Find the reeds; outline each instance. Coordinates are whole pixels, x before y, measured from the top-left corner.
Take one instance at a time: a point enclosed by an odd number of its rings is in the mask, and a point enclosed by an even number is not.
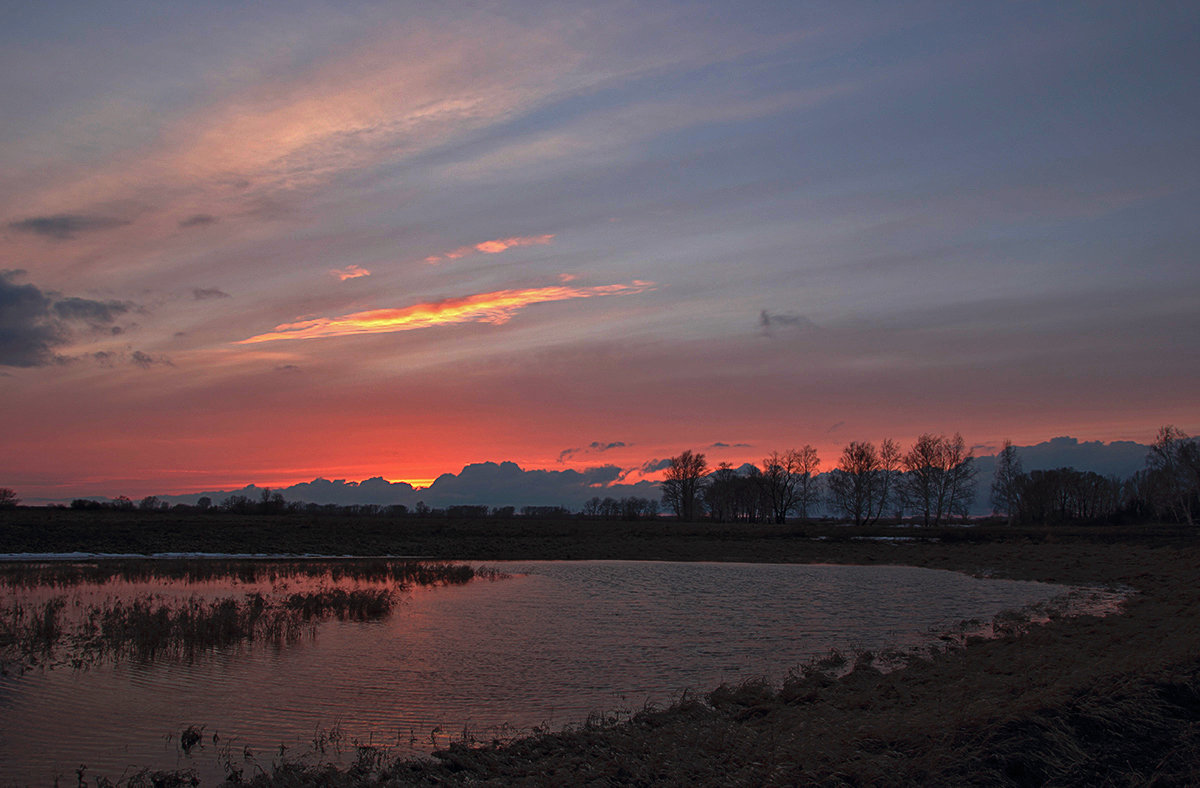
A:
[[[279,581],[295,578],[326,578],[335,583],[349,579],[365,582],[386,582],[404,585],[430,586],[463,584],[475,579],[499,579],[504,574],[493,569],[454,562],[434,562],[406,559],[372,558],[368,559],[312,558],[297,559],[253,558],[218,559],[214,558],[134,558],[71,562],[0,562],[0,585],[16,588],[54,587],[73,587],[83,584],[100,585],[114,581],[133,583],[154,583],[170,580],[192,583],[227,580],[248,584]]]
[[[37,606],[8,608],[0,616],[0,664],[23,669],[46,663],[51,654],[57,657],[53,663],[84,667],[106,658],[148,661],[163,658],[191,660],[203,652],[242,643],[265,642],[279,645],[295,641],[323,620],[362,621],[380,618],[390,614],[399,592],[389,589],[325,589],[320,591],[290,594],[276,600],[255,592],[240,598],[170,600],[150,595],[128,600],[111,600],[84,607],[72,626],[62,622],[60,614],[66,603],[60,596]]]
[[[503,574],[462,564],[388,560],[350,561],[211,561],[192,559],[184,561],[119,561],[90,564],[4,565],[5,582],[17,589],[59,588],[70,583],[95,585],[117,580],[126,582],[167,581],[198,582],[235,579],[240,583],[272,583],[270,589],[212,599],[194,595],[184,598],[144,592],[92,601],[76,596],[71,604],[63,594],[40,600],[23,600],[15,592],[0,610],[0,673],[66,664],[79,669],[106,659],[148,661],[164,658],[190,660],[209,651],[249,643],[287,644],[297,641],[323,620],[364,621],[387,617],[403,593],[414,585],[462,584],[478,577],[496,579]],[[290,590],[297,579],[321,584],[313,590]],[[337,583],[372,583],[371,587],[340,587]]]

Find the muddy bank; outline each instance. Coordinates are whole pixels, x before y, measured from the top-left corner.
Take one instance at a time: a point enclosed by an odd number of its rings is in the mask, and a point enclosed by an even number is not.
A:
[[[869,655],[860,655],[850,674],[838,680],[816,667],[776,688],[752,683],[685,700],[670,709],[645,711],[618,725],[594,724],[572,732],[543,735],[499,747],[451,747],[432,762],[397,763],[375,772],[370,779],[385,784],[582,785],[1200,785],[1200,551],[1190,545],[1077,544],[900,545],[850,544],[820,550],[823,560],[896,562],[1031,579],[1120,584],[1136,589],[1123,614],[1101,618],[1055,619],[1041,626],[1014,622],[1012,633],[994,640],[947,638],[942,649],[893,672],[880,672]],[[367,775],[292,768],[256,782],[260,785],[352,783]]]

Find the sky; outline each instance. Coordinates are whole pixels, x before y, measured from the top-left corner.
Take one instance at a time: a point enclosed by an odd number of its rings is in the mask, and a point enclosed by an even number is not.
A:
[[[11,2],[0,8],[0,396],[6,424],[0,451],[0,483],[27,498],[166,494],[373,477],[420,486],[477,462],[595,475],[597,485],[653,479],[654,462],[691,448],[735,465],[811,443],[829,468],[846,442],[960,432],[980,452],[1068,435],[1083,441],[1150,441],[1164,423],[1200,432],[1200,90],[1200,10],[1192,3],[958,3],[300,2],[210,2]]]

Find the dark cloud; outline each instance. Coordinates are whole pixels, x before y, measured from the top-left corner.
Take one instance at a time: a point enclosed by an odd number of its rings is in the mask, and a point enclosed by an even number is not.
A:
[[[458,474],[449,473],[441,475],[427,488],[416,489],[404,482],[390,482],[378,476],[361,482],[319,479],[278,490],[287,500],[321,504],[366,504],[415,506],[418,501],[436,509],[456,505],[513,506],[563,506],[577,511],[592,496],[658,498],[659,490],[656,483],[619,484],[622,470],[609,464],[581,470],[524,470],[515,463],[506,461],[477,463],[465,466]],[[262,491],[252,484],[239,490],[214,491],[183,496],[161,496],[164,500],[189,503],[204,495],[218,502],[229,495],[244,495],[257,499]]]
[[[795,331],[804,331],[815,330],[818,326],[810,319],[803,316],[784,313],[780,314],[773,314],[764,309],[760,311],[759,323],[760,333],[764,336],[773,336],[773,330],[778,327]]]
[[[1145,467],[1146,458],[1150,450],[1148,445],[1127,441],[1116,441],[1106,444],[1099,441],[1080,441],[1071,437],[1057,437],[1048,441],[1030,446],[1015,446],[1025,471],[1054,469],[1066,467],[1093,471],[1102,475],[1113,475],[1124,478]]]
[[[182,228],[205,226],[213,224],[217,222],[217,218],[209,214],[200,213],[190,216],[179,221],[178,226]]]
[[[137,349],[131,354],[130,359],[131,363],[143,369],[148,369],[153,366],[160,365],[169,366],[173,366],[169,359],[163,356],[153,356]]]
[[[23,272],[17,271],[0,271],[0,365],[18,367],[43,366],[55,362],[54,349],[68,341],[66,326],[52,316],[52,299],[32,284],[18,284],[13,280]]]
[[[122,302],[112,301],[103,302],[75,297],[70,297],[57,301],[53,306],[53,310],[56,316],[63,319],[81,321],[95,327],[113,323],[117,315],[123,314],[129,311],[130,305]]]
[[[192,293],[194,300],[200,300],[226,298],[230,298],[230,295],[217,288],[193,288]]]
[[[561,452],[558,458],[558,462],[562,463],[566,459],[576,454],[583,453],[587,454],[600,453],[613,449],[626,447],[628,444],[622,441],[606,443],[598,441],[594,441],[586,447],[565,449]]]
[[[670,466],[671,460],[669,459],[656,459],[645,462],[640,468],[640,471],[645,474],[648,473],[652,473],[663,470]]]
[[[81,214],[56,214],[48,216],[34,217],[10,222],[8,226],[15,230],[34,234],[57,240],[68,240],[77,237],[79,233],[110,229],[129,224],[129,221],[112,217]]]
[[[289,373],[298,372],[301,368],[294,364],[287,364],[283,365],[275,366],[275,371]]]
[[[750,448],[752,444],[744,443],[738,443],[732,444],[721,442],[716,442],[706,447],[706,448],[711,449],[738,448]]]
[[[827,429],[827,433],[832,433],[837,431],[845,425],[845,421],[838,421],[832,425]]]
[[[24,271],[0,271],[0,365],[19,367],[42,366],[69,360],[56,354],[55,349],[70,342],[72,334],[71,324],[82,324],[94,331],[103,331],[111,335],[123,334],[123,327],[113,324],[118,317],[134,309],[134,305],[117,301],[100,301],[75,297],[59,297],[54,293],[44,291],[32,284],[18,284],[17,280]]]

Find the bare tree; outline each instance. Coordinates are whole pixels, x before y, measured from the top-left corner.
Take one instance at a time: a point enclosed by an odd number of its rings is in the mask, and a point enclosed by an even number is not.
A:
[[[945,448],[946,473],[948,478],[946,502],[947,506],[946,515],[959,515],[965,523],[975,498],[977,469],[974,463],[973,451],[967,447],[961,434],[955,433],[952,439],[944,442]]]
[[[995,513],[1005,515],[1009,525],[1013,523],[1019,507],[1020,480],[1023,475],[1022,464],[1014,446],[1010,440],[1005,440],[1001,451],[997,455],[994,475],[991,488],[991,503]]]
[[[12,488],[0,488],[0,509],[9,509],[14,508],[20,503],[20,499]]]
[[[680,456],[670,458],[670,463],[666,470],[666,477],[661,485],[663,502],[672,509],[681,521],[694,521],[699,513],[700,496],[708,469],[706,460],[703,454],[685,450]]]
[[[728,462],[722,462],[712,474],[710,481],[704,491],[704,501],[711,518],[719,522],[729,522],[737,519],[737,498],[740,479],[737,473]]]
[[[1156,511],[1191,525],[1195,525],[1194,511],[1200,502],[1200,444],[1181,430],[1171,425],[1161,427],[1147,459],[1147,465],[1150,473],[1155,507]]]
[[[817,451],[813,446],[807,444],[798,451],[798,481],[796,489],[796,511],[801,520],[807,520],[809,515],[809,507],[815,507],[819,502],[821,493],[819,475],[820,462]]]
[[[802,454],[794,449],[783,453],[775,452],[763,460],[763,468],[762,479],[764,492],[770,508],[773,521],[778,524],[786,523],[787,515],[797,509],[802,472]]]
[[[880,444],[878,467],[875,473],[876,480],[872,491],[873,495],[870,504],[870,524],[876,523],[885,512],[889,503],[900,498],[897,494],[896,490],[898,478],[900,474],[901,454],[899,445],[891,439],[884,439]]]
[[[903,457],[905,498],[909,505],[922,515],[924,525],[938,525],[954,513],[965,517],[974,498],[975,471],[972,452],[967,449],[961,435],[956,433],[952,438],[923,433]]]
[[[879,456],[873,444],[853,442],[845,447],[837,467],[828,474],[826,483],[831,507],[846,517],[854,520],[855,525],[861,525],[870,518],[878,494],[876,488],[878,482],[877,473],[880,467]]]

